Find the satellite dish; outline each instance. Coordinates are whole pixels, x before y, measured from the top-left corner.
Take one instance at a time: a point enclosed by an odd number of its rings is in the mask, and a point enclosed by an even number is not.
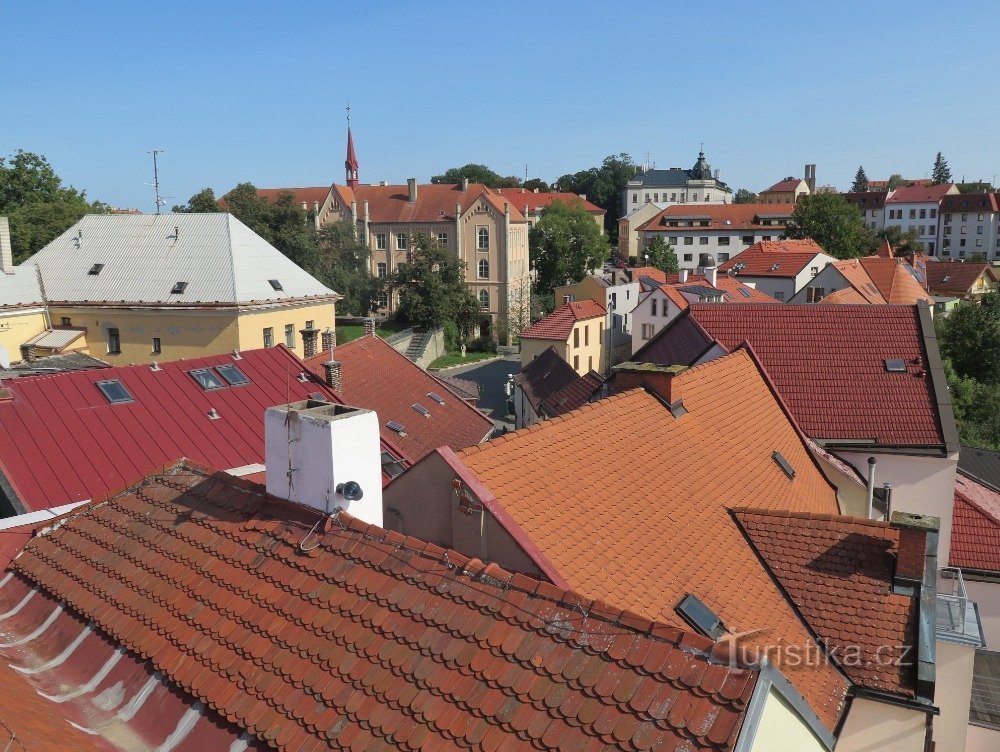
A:
[[[336,492],[344,497],[348,501],[355,501],[363,498],[363,491],[358,482],[352,481],[336,485]]]

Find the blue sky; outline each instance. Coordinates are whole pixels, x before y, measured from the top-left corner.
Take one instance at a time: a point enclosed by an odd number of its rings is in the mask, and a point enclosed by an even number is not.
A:
[[[991,179],[1000,169],[996,132],[1000,114],[995,38],[1000,25],[1000,4],[976,2],[806,2],[612,3],[338,2],[295,4],[270,2],[0,2],[0,156],[21,148],[46,155],[65,180],[114,205],[153,210],[149,148],[162,148],[161,181],[169,206],[210,185],[220,194],[242,180],[265,186],[323,185],[343,179],[345,103],[350,100],[362,182],[426,180],[450,166],[481,161],[501,173],[555,178],[599,163],[607,154],[629,152],[640,163],[648,152],[658,167],[691,166],[703,141],[710,162],[732,186],[758,190],[814,161],[820,182],[846,189],[860,163],[871,177],[925,176],[940,149],[957,177]]]

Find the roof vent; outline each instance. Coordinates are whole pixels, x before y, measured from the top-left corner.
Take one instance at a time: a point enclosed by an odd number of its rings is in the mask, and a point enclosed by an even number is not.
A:
[[[695,596],[689,593],[676,605],[675,610],[686,622],[703,635],[714,640],[721,638],[727,631],[723,622],[708,606]]]
[[[221,416],[215,408],[211,408],[207,414],[208,418],[212,420],[217,420],[221,418]]]
[[[428,392],[427,396],[436,402],[440,405],[445,405],[445,401],[444,398],[435,392]]]
[[[89,275],[93,275],[95,276],[99,274],[103,269],[105,265],[101,263],[95,263],[88,272]]]
[[[412,409],[424,416],[428,418],[431,417],[431,413],[426,408],[419,404],[415,403],[411,405]]]
[[[890,373],[905,373],[907,370],[905,360],[901,359],[885,359],[884,363],[886,371]]]
[[[269,283],[273,290],[278,291],[282,291],[283,287],[280,281],[276,279],[268,279]]]
[[[300,372],[297,376],[297,380],[300,382],[304,383],[308,381],[309,379],[308,375],[303,371],[304,372]]]
[[[401,436],[406,436],[405,427],[401,423],[394,421],[389,421],[384,425],[389,429],[395,432]]]
[[[183,294],[187,288],[189,283],[185,281],[177,281],[171,290],[171,294]]]
[[[780,264],[781,263],[774,263],[771,268],[771,271],[775,271],[779,270]]]
[[[232,352],[232,356],[234,361],[237,361],[242,360],[242,357],[239,350],[235,348]]]
[[[669,409],[672,415],[676,419],[686,414],[687,410],[683,403],[683,399],[679,399],[669,405]]]
[[[157,361],[154,360],[150,366],[150,371],[153,372],[157,372],[162,371],[162,369],[157,362]]]
[[[779,466],[789,479],[794,479],[796,474],[795,470],[787,460],[780,452],[776,450],[772,453],[772,458]]]

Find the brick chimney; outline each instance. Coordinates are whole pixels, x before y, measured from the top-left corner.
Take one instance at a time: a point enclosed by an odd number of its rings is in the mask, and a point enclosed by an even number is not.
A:
[[[300,331],[303,341],[303,354],[305,358],[309,358],[315,355],[317,351],[317,343],[319,330],[314,327],[310,328],[305,328]]]
[[[366,409],[307,400],[268,408],[265,412],[265,460],[267,492],[274,496],[306,505],[327,514],[342,509],[370,524],[382,526],[382,481],[379,421],[376,413]]]
[[[342,390],[342,365],[340,361],[331,359],[322,364],[324,370],[326,384],[336,392],[340,393]]]
[[[0,217],[0,273],[11,275],[15,272],[12,258],[12,249],[8,217]]]
[[[618,365],[613,368],[608,382],[608,394],[615,394],[635,388],[646,388],[661,400],[664,404],[672,407],[674,401],[672,397],[672,381],[674,376],[687,369],[683,366],[663,366],[629,361]]]
[[[415,203],[417,199],[417,186],[415,177],[407,179],[408,195],[408,201],[411,203]]]
[[[369,317],[364,320],[364,330],[365,336],[375,336],[376,332],[376,327],[375,320]]]
[[[336,346],[336,331],[328,326],[322,333],[321,338],[321,344],[323,351],[328,352],[332,351]]]
[[[891,526],[899,530],[899,540],[895,573],[893,579],[893,588],[918,588],[925,578],[928,556],[936,557],[936,540],[932,551],[928,544],[928,539],[931,535],[936,539],[940,526],[940,519],[934,516],[897,512],[892,512],[890,519]]]

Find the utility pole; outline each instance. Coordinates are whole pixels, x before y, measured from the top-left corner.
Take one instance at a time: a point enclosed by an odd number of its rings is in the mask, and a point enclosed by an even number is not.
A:
[[[166,203],[164,199],[160,194],[160,186],[158,178],[157,154],[163,153],[163,150],[154,149],[146,153],[152,153],[154,172],[154,181],[151,185],[154,189],[156,210],[156,214],[161,214],[161,209]]]

